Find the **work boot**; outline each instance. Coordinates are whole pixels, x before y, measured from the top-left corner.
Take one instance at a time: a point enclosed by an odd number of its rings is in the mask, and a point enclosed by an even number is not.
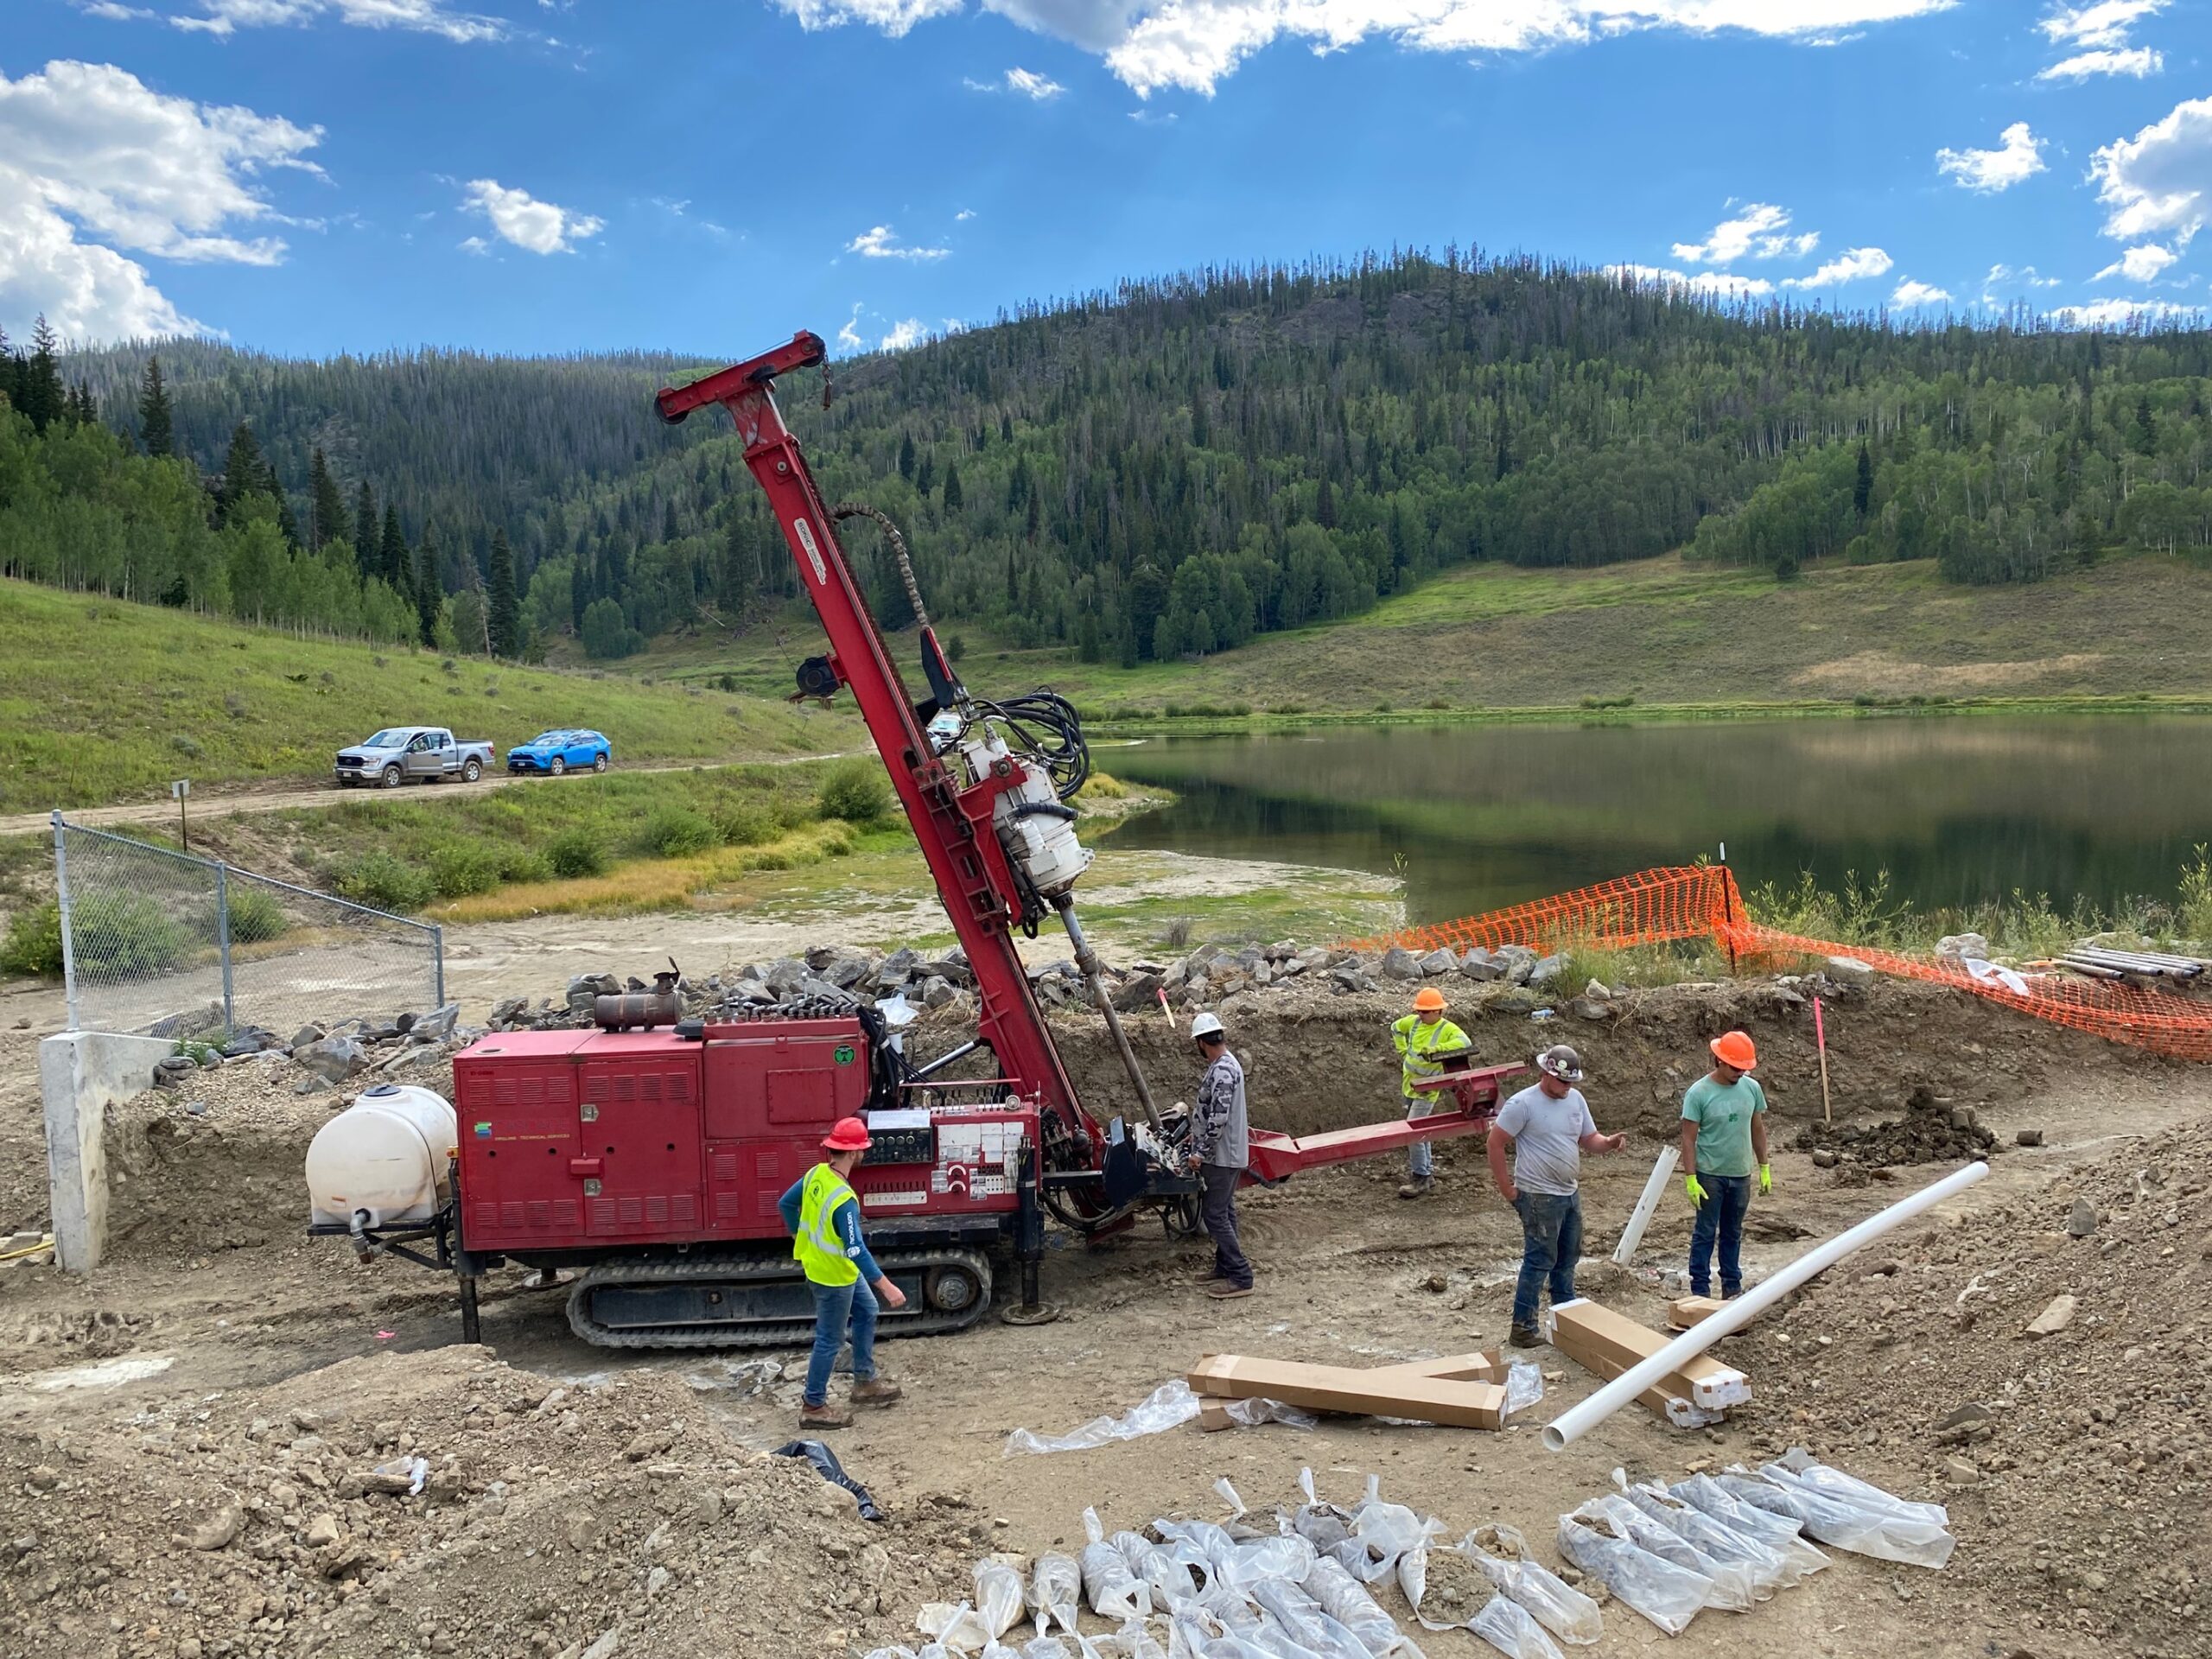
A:
[[[802,1429],[831,1429],[849,1427],[853,1420],[851,1412],[846,1408],[826,1403],[819,1406],[803,1404],[799,1417],[799,1425]]]
[[[1397,1196],[1402,1199],[1416,1199],[1430,1195],[1434,1185],[1433,1177],[1421,1177],[1409,1179],[1397,1189]]]
[[[851,1389],[849,1398],[854,1404],[882,1406],[894,1402],[902,1397],[903,1390],[899,1383],[880,1377],[874,1377],[855,1382]]]
[[[1511,1329],[1510,1335],[1510,1345],[1520,1348],[1535,1348],[1544,1345],[1543,1338],[1540,1332],[1534,1326],[1515,1325]]]
[[[1237,1286],[1232,1281],[1224,1279],[1208,1286],[1205,1294],[1214,1300],[1227,1300],[1248,1297],[1254,1294],[1254,1286]]]

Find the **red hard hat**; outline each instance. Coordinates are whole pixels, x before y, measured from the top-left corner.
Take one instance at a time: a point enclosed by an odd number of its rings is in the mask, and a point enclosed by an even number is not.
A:
[[[868,1149],[872,1143],[868,1127],[860,1116],[849,1116],[838,1122],[821,1144],[825,1149],[840,1152]]]
[[[1750,1071],[1757,1066],[1757,1052],[1752,1039],[1744,1032],[1734,1029],[1712,1040],[1710,1047],[1716,1058],[1723,1064],[1740,1071]]]

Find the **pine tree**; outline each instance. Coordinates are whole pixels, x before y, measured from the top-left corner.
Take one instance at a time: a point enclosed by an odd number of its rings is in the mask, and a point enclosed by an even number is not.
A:
[[[671,500],[665,504],[661,540],[664,543],[672,543],[678,539],[680,532],[675,503]]]
[[[913,480],[916,490],[925,498],[933,493],[935,483],[935,474],[933,452],[925,452],[920,455]]]
[[[357,556],[365,570],[372,572],[380,548],[379,524],[369,482],[364,478],[359,485],[355,498],[353,543]]]
[[[328,468],[323,449],[318,446],[312,450],[308,487],[310,546],[317,551],[347,535],[346,514],[342,493]],[[369,550],[358,545],[354,550],[357,560],[365,565]]]
[[[964,499],[956,461],[948,461],[943,486],[944,505],[948,512],[961,510]]]
[[[51,423],[66,416],[66,395],[58,370],[57,357],[58,338],[41,314],[35,319],[32,338],[33,348],[22,371],[22,412],[30,419],[35,431],[42,434]]]
[[[12,408],[20,409],[22,398],[22,359],[10,346],[4,329],[0,329],[0,399]]]
[[[414,572],[415,586],[414,598],[419,619],[423,644],[434,646],[443,598],[438,557],[434,547],[429,530],[426,526],[416,554]]]
[[[218,521],[226,521],[238,503],[250,495],[264,492],[268,487],[264,462],[249,423],[241,420],[233,429],[215,499]]]
[[[149,356],[142,380],[138,408],[141,442],[147,454],[156,457],[173,456],[175,449],[172,411],[157,356]]]
[[[414,587],[409,550],[395,506],[386,502],[373,572],[399,593],[412,593]]]
[[[1040,499],[1033,490],[1028,498],[1025,531],[1025,539],[1033,544],[1037,541],[1041,529]]]
[[[2139,397],[2135,411],[2130,445],[2137,454],[2148,458],[2156,453],[2156,430],[2148,396],[2145,394]]]
[[[588,550],[581,546],[571,559],[569,603],[572,631],[581,633],[583,614],[592,600],[592,563]],[[736,519],[733,514],[732,536],[734,539]]]
[[[1863,439],[1859,451],[1853,492],[1853,505],[1856,517],[1863,521],[1869,512],[1873,484],[1873,468],[1867,443]]]
[[[915,474],[916,452],[911,433],[902,433],[897,464],[901,477],[911,481]]]
[[[486,626],[491,655],[504,658],[514,658],[520,655],[523,640],[514,556],[503,528],[494,531],[489,561],[486,601]]]
[[[1338,521],[1329,476],[1324,473],[1319,480],[1314,513],[1314,522],[1324,529],[1335,529]]]
[[[97,402],[88,383],[79,382],[67,395],[67,420],[78,424],[96,425],[99,423],[99,414]]]

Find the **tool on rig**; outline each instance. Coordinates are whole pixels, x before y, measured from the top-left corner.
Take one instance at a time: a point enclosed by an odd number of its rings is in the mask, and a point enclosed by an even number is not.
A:
[[[798,668],[798,695],[823,700],[849,689],[880,753],[975,977],[981,1012],[975,1038],[917,1067],[867,1005],[786,1006],[741,1017],[680,1020],[679,976],[663,974],[656,991],[599,999],[596,1029],[493,1033],[455,1057],[454,1106],[416,1089],[400,1111],[367,1097],[326,1127],[309,1158],[313,1233],[348,1237],[363,1256],[392,1253],[459,1274],[465,1338],[477,1339],[475,1280],[501,1262],[575,1272],[567,1308],[572,1328],[588,1342],[629,1347],[791,1345],[810,1338],[813,1308],[776,1205],[836,1119],[864,1116],[874,1144],[853,1178],[874,1255],[908,1300],[880,1318],[883,1335],[944,1332],[972,1325],[994,1300],[994,1258],[1011,1257],[1020,1278],[1009,1322],[1050,1319],[1038,1292],[1046,1215],[1095,1240],[1156,1209],[1170,1232],[1194,1227],[1198,1184],[1185,1165],[1187,1119],[1160,1113],[1076,913],[1074,887],[1090,862],[1069,804],[1090,769],[1077,710],[1049,690],[997,702],[971,695],[939,645],[898,527],[875,508],[825,502],[772,395],[778,376],[826,363],[822,339],[804,331],[785,346],[657,397],[665,422],[718,404],[730,413],[830,644]],[[1101,1120],[1077,1098],[1015,947],[1056,917],[1128,1077],[1129,1109]],[[1252,1132],[1250,1179],[1273,1183],[1298,1171],[1486,1129],[1513,1064],[1454,1074],[1459,1109],[1304,1137]],[[918,620],[925,698],[911,698],[847,562],[836,525],[858,517],[878,525]],[[339,1128],[366,1105],[372,1133]],[[961,1061],[988,1059],[982,1075],[948,1076]]]

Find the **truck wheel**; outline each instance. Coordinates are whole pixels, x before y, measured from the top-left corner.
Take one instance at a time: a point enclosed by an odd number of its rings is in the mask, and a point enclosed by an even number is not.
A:
[[[607,770],[609,764],[609,757],[604,751],[595,756],[593,762],[593,770],[596,772],[603,772]]]
[[[401,768],[395,764],[387,766],[383,771],[380,779],[381,786],[386,789],[395,789],[399,787],[404,780]]]
[[[550,760],[549,769],[550,774],[557,777],[564,774],[566,770],[565,759],[557,755]]]
[[[472,759],[464,764],[461,775],[464,781],[472,784],[477,782],[482,775],[482,767],[478,760]]]

